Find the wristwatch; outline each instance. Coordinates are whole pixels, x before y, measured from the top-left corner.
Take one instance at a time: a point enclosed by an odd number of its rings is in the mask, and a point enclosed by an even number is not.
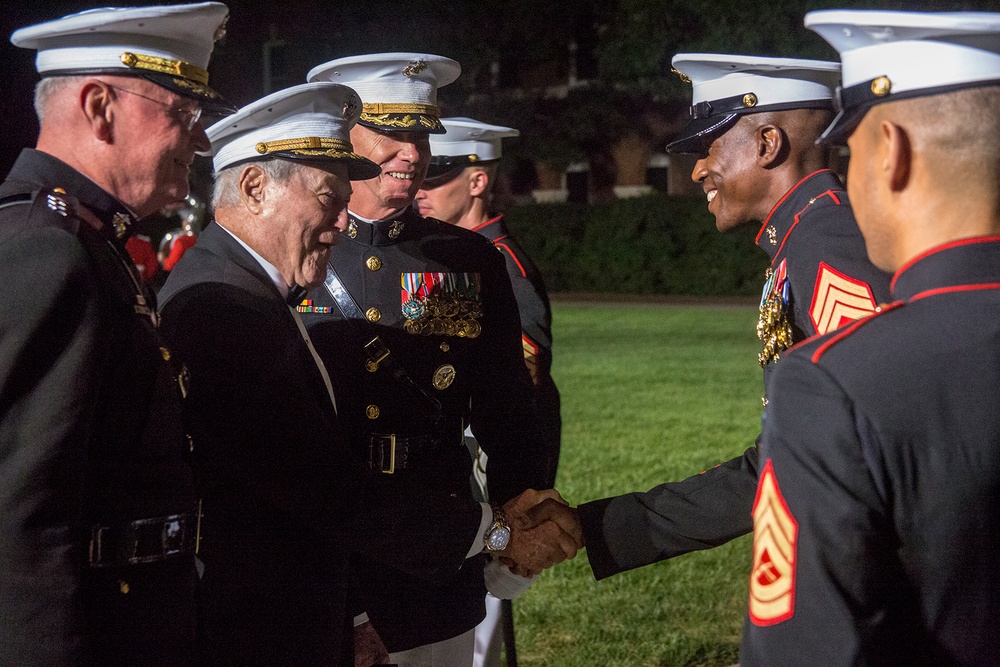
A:
[[[502,551],[508,546],[511,536],[510,526],[503,508],[497,505],[492,505],[493,518],[493,522],[486,531],[484,535],[485,550],[490,553]]]

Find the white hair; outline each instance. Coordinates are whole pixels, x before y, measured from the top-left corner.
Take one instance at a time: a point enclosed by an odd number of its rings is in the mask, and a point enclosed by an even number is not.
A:
[[[216,173],[212,195],[211,204],[213,210],[237,205],[239,201],[238,183],[240,174],[246,163],[228,167]],[[278,159],[267,159],[253,163],[271,178],[278,182],[286,182],[304,166],[292,160]]]
[[[45,114],[45,110],[53,97],[60,92],[74,84],[79,84],[83,82],[86,77],[85,76],[58,76],[42,78],[35,87],[34,107],[40,125],[43,122]]]

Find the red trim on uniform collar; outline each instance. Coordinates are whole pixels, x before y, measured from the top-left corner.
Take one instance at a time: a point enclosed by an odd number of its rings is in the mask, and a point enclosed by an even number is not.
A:
[[[785,202],[788,197],[806,181],[819,174],[825,172],[833,173],[831,169],[824,168],[811,173],[804,177],[785,193],[773,207],[765,219],[755,239],[755,243],[759,242],[760,238],[768,225],[771,218],[779,207]]]
[[[903,264],[894,274],[890,284],[890,290],[894,292],[898,277],[917,263],[929,256],[948,249],[968,245],[1000,241],[1000,235],[987,236],[969,237],[948,242],[938,246],[933,247],[915,256]]]
[[[486,221],[479,225],[475,227],[470,230],[475,232],[487,226],[500,220],[504,216],[501,214],[491,219]]]
[[[901,301],[897,301],[892,303],[881,306],[875,313],[857,320],[851,324],[839,330],[815,350],[811,358],[812,363],[818,363],[820,359],[826,351],[834,345],[848,336],[865,324],[882,314],[903,306],[905,302]]]

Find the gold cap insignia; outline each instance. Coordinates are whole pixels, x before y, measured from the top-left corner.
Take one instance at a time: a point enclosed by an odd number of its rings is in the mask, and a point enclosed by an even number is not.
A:
[[[680,78],[683,83],[691,83],[691,79],[687,75],[680,71],[672,67],[671,72],[675,74]]]
[[[887,76],[879,76],[871,82],[871,92],[878,97],[882,97],[890,93],[891,89],[891,82]]]
[[[745,107],[755,107],[758,102],[757,96],[753,93],[748,93],[743,96],[742,101]]]
[[[411,77],[427,69],[427,63],[423,60],[419,61],[412,62],[403,70],[403,74],[408,77]]]

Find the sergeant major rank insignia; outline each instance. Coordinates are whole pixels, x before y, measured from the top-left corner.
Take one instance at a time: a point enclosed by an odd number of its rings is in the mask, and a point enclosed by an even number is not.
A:
[[[477,338],[483,329],[479,320],[483,314],[479,296],[480,280],[478,273],[402,273],[401,278],[401,310],[405,319],[404,329],[411,334],[428,336],[438,335]]]

